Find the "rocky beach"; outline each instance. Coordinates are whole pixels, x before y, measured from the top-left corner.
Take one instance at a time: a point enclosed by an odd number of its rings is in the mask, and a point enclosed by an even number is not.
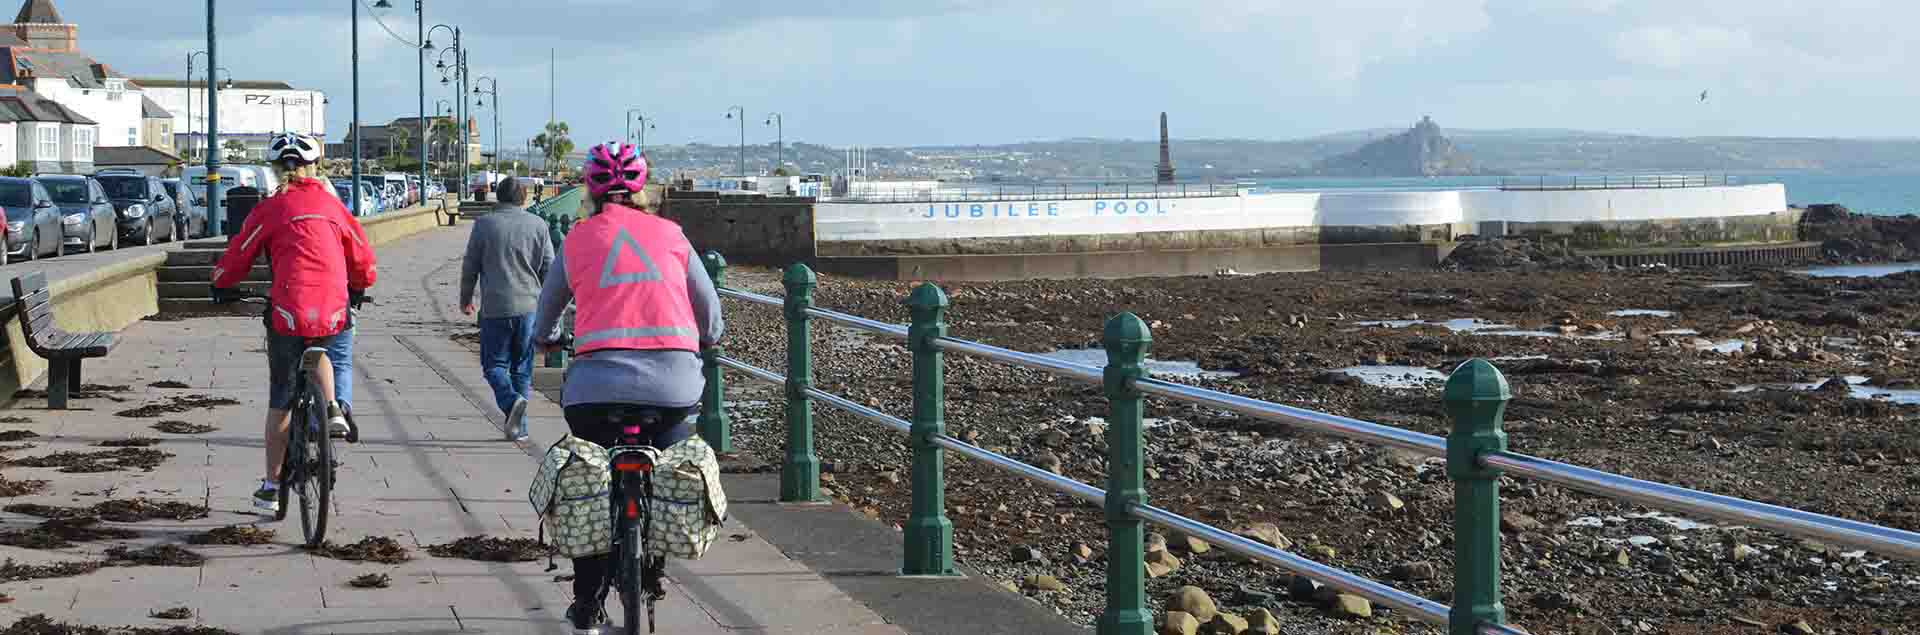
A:
[[[1162,378],[1434,434],[1448,431],[1438,389],[1445,374],[1469,357],[1493,359],[1512,385],[1505,426],[1514,451],[1646,479],[1910,530],[1920,530],[1920,367],[1920,272],[1871,277],[1824,277],[1770,268],[1601,270],[1566,254],[1547,254],[1546,261],[1467,263],[1458,271],[1272,274],[1125,280],[1063,280],[949,284],[951,335],[1024,351],[1097,360],[1101,322],[1116,311],[1134,311],[1151,325]],[[1506,607],[1512,620],[1536,633],[1920,633],[1920,565],[1509,479],[1503,490]],[[1443,602],[1451,594],[1451,490],[1440,461],[1348,442],[1215,410],[1149,398],[1149,490],[1152,503]],[[1100,511],[976,463],[949,457],[949,507],[961,562],[1078,621],[1091,622],[1101,609],[1105,540]],[[1104,483],[1104,400],[1099,387],[951,353],[947,377],[949,434],[1096,485]],[[1166,535],[1150,589],[1152,600],[1234,631],[1238,624],[1214,612],[1252,620],[1252,633],[1437,633],[1389,610],[1332,594],[1273,567],[1243,563],[1183,536]],[[816,405],[818,449],[831,495],[888,524],[904,521],[910,496],[904,436]],[[902,417],[911,411],[910,359],[903,344],[815,320],[817,386]],[[737,443],[750,455],[777,464],[783,435],[779,389],[729,374]],[[785,337],[779,309],[728,300],[728,354],[766,368],[782,369]],[[819,307],[904,324],[908,283],[821,276]],[[731,287],[779,295],[777,272],[739,266],[728,271]],[[1856,227],[1843,240],[1886,247],[1901,238]]]

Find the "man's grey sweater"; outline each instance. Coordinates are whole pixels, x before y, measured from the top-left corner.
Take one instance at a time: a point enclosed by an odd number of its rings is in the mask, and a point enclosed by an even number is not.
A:
[[[507,204],[497,204],[494,209],[474,222],[465,254],[461,278],[460,299],[463,306],[473,304],[476,283],[480,291],[479,316],[483,319],[523,316],[535,312],[543,282],[554,260],[555,254],[546,221],[520,207]]]

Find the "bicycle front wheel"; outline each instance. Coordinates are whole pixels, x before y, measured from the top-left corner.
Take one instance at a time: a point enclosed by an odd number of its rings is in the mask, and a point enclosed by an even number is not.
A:
[[[296,493],[300,499],[303,535],[308,546],[317,546],[323,543],[330,510],[330,497],[333,480],[332,440],[325,427],[324,407],[310,401],[295,420],[300,445],[305,450]]]

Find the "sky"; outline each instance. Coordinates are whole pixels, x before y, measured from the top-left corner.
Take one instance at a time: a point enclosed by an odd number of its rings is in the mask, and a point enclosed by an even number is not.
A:
[[[425,0],[426,25],[460,25],[474,74],[498,78],[508,144],[524,144],[553,115],[569,124],[577,144],[620,138],[629,108],[656,120],[647,142],[735,145],[742,134],[728,108],[744,107],[746,143],[771,143],[777,132],[763,121],[780,112],[786,140],[833,145],[970,145],[1085,137],[1147,139],[1157,135],[1157,113],[1168,110],[1175,138],[1292,139],[1352,129],[1409,126],[1425,114],[1452,128],[1564,128],[1657,135],[1915,137],[1920,41],[1907,32],[1920,16],[1920,3],[1865,0],[1406,0],[820,0],[545,0]],[[361,113],[369,124],[417,113],[417,70],[413,0],[379,13],[400,38],[381,30],[365,0],[226,0],[218,6],[221,64],[239,79],[280,80],[329,94],[329,130],[344,130],[350,115],[351,2],[361,1]],[[131,11],[132,0],[55,0],[65,19],[79,25],[82,49],[129,75],[181,76],[188,52],[206,48],[205,5],[197,0],[158,0]],[[428,104],[450,98],[428,60]],[[549,100],[549,51],[555,56],[557,96]],[[452,43],[444,29],[431,40],[439,48]]]

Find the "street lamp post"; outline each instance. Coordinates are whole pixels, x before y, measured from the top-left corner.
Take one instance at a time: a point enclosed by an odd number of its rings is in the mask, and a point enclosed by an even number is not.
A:
[[[775,172],[784,167],[784,144],[783,119],[781,113],[771,113],[766,121],[766,125],[772,125],[776,126],[777,134],[777,158],[775,166]]]
[[[740,113],[739,122],[739,133],[740,137],[739,146],[739,157],[737,163],[737,173],[743,180],[746,175],[744,165],[744,108],[736,105],[729,108],[727,118],[732,119],[736,110]]]
[[[451,84],[453,88],[456,121],[456,132],[460,149],[459,166],[459,184],[463,198],[469,178],[470,134],[467,128],[468,110],[464,95],[469,81],[467,62],[469,52],[463,47],[461,29],[457,27],[453,27],[455,41],[453,47],[441,50],[435,67],[446,73],[442,80],[443,85]],[[445,55],[449,52],[454,53],[455,59],[454,64],[450,66],[446,64]]]
[[[417,35],[421,45],[417,51],[418,99],[418,133],[422,138],[419,149],[420,174],[419,193],[421,203],[425,204],[429,175],[429,164],[428,160],[430,140],[426,110],[424,63],[427,52],[432,46],[426,41],[423,0],[415,0]]]
[[[451,105],[448,100],[438,99],[435,104],[436,105],[435,114],[436,118],[445,115],[450,115]],[[450,144],[440,144],[441,151],[435,155],[439,157],[444,161],[447,157],[447,152],[450,148]]]
[[[476,85],[485,81],[490,88],[484,91],[477,85],[472,92],[477,95],[491,95],[494,100],[493,104],[494,142],[495,147],[494,158],[489,170],[498,174],[498,163],[502,149],[501,144],[499,124],[501,106],[497,78],[489,76],[482,76],[473,80]],[[486,107],[484,102],[476,97],[476,107]]]
[[[193,51],[188,56],[186,81],[187,97],[187,132],[186,136],[188,141],[186,150],[187,156],[191,158],[191,137],[195,129],[193,114],[193,94],[191,82],[195,65],[194,61],[197,57],[207,55],[207,51]]]
[[[207,62],[209,69],[209,78],[207,94],[208,130],[207,136],[206,169],[207,195],[210,224],[215,228],[212,233],[222,236],[227,235],[222,204],[219,153],[212,151],[218,141],[217,87],[213,81],[214,69],[217,64],[217,41],[215,0],[207,0]]]
[[[628,122],[629,130],[629,140],[633,139],[632,126],[634,121],[639,121],[638,148],[640,153],[644,157],[646,145],[646,136],[647,130],[654,128],[654,123],[655,119],[641,115],[633,115],[639,109],[631,109],[627,112],[630,118]]]

